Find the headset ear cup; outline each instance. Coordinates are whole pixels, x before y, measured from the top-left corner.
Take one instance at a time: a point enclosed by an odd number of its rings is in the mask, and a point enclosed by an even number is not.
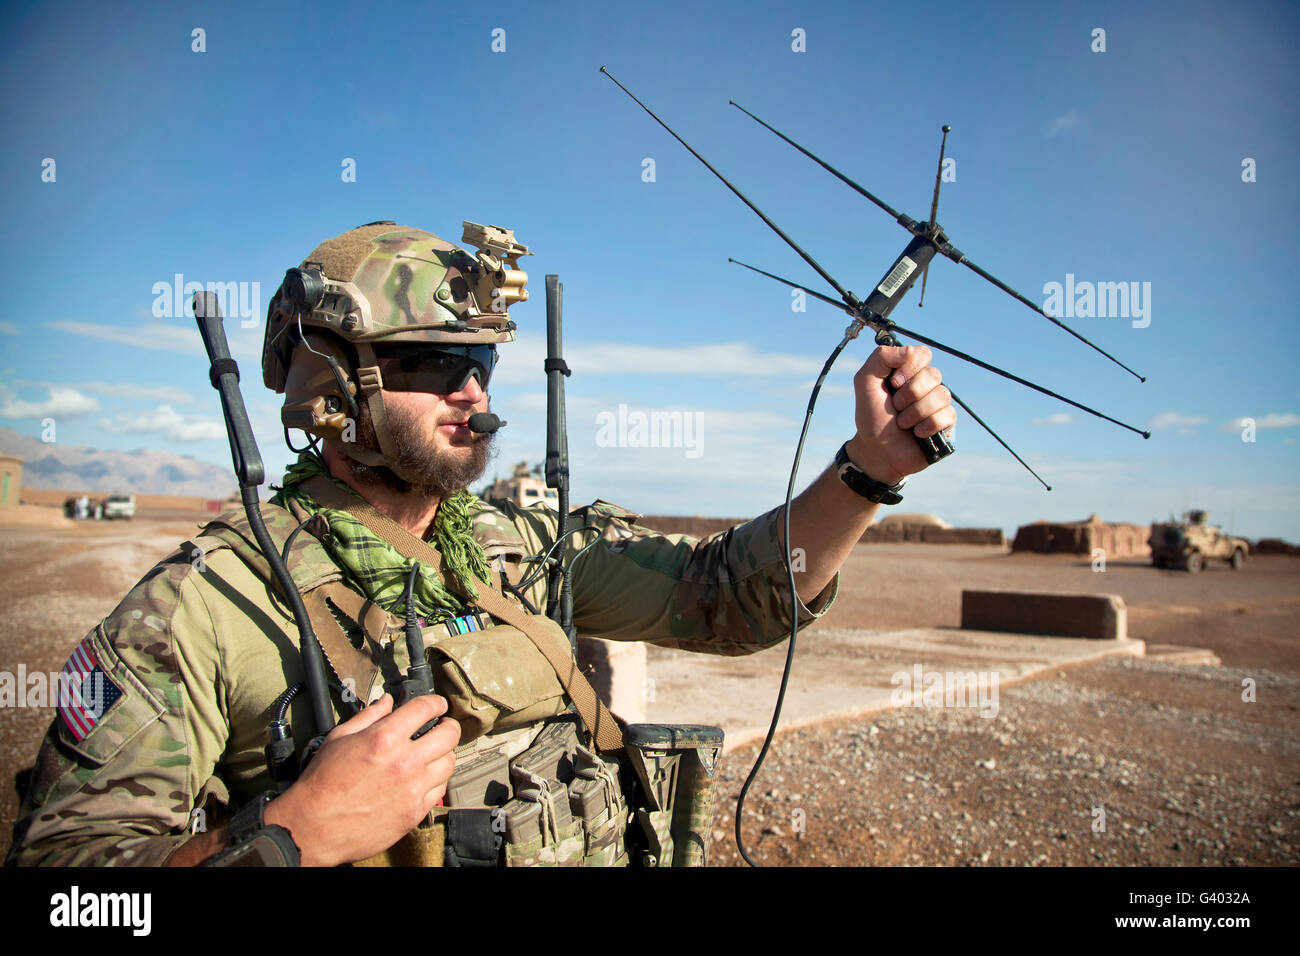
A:
[[[306,343],[301,343],[295,348],[285,386],[286,401],[281,413],[282,423],[288,428],[297,429],[326,440],[339,441],[354,441],[359,418],[359,408],[355,397],[358,390],[345,365],[347,357],[341,354],[338,345],[331,337],[308,333]]]

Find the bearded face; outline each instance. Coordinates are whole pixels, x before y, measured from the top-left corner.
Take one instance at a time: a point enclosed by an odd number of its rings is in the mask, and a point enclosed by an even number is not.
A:
[[[386,396],[384,411],[390,435],[397,454],[395,468],[366,465],[351,460],[352,473],[359,483],[384,486],[403,494],[414,492],[443,499],[481,479],[494,452],[494,433],[478,434],[464,429],[466,436],[449,438],[442,433],[440,414],[446,417],[448,407],[421,409]],[[380,450],[368,404],[363,402],[360,406],[357,433],[358,444],[375,451]],[[455,420],[468,419],[467,412],[451,414]]]

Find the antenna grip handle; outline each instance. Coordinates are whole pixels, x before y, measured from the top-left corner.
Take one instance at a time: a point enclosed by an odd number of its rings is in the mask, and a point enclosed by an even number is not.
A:
[[[934,464],[955,452],[955,447],[947,436],[940,432],[927,438],[923,438],[914,434],[914,438],[926,459],[928,464]],[[878,345],[891,346],[895,347],[901,345],[891,331],[883,330],[876,333],[875,340]],[[896,393],[897,389],[892,382],[892,376],[884,380],[885,388],[891,396]]]
[[[863,304],[863,311],[876,314],[880,319],[885,319],[911,288],[937,252],[937,246],[928,238],[916,235],[876,286]],[[916,437],[917,443],[929,464],[933,464],[954,453],[955,447],[945,435],[939,433],[928,438]],[[878,329],[875,340],[878,345],[899,346],[897,339],[888,328]],[[896,391],[891,378],[885,378],[885,387],[892,396]]]

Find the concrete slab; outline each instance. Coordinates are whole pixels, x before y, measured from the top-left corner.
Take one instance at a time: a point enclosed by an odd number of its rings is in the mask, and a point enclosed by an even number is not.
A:
[[[817,628],[800,633],[780,723],[782,731],[840,718],[855,717],[900,706],[970,706],[991,717],[996,715],[996,690],[1048,672],[1113,655],[1145,656],[1145,642],[1136,639],[1102,640],[938,628],[882,631]],[[646,716],[648,722],[701,723],[720,726],[725,730],[727,751],[763,738],[770,722],[786,654],[785,644],[745,657],[722,657],[649,647]]]
[[[1177,645],[1161,644],[1148,644],[1146,655],[1150,659],[1176,663],[1204,666],[1221,666],[1222,662],[1218,655],[1208,649]]]

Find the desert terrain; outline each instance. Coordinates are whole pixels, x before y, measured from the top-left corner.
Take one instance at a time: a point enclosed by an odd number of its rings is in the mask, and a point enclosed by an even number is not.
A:
[[[1155,570],[1146,561],[1113,561],[1099,574],[1081,556],[1012,554],[1001,548],[960,545],[860,544],[843,571],[839,600],[828,616],[800,635],[800,655],[833,654],[834,642],[817,643],[819,629],[957,627],[962,587],[1117,593],[1128,603],[1129,635],[1149,643],[1209,649],[1222,664],[1179,663],[1172,656],[1116,657],[1070,667],[1002,690],[998,716],[989,721],[970,709],[903,708],[781,732],[746,801],[743,830],[749,855],[768,865],[1295,865],[1300,858],[1300,558],[1260,555],[1236,573],[1216,562],[1199,575]],[[74,523],[61,518],[0,526],[0,671],[58,671],[77,642],[154,562],[194,532],[190,521],[141,519],[128,523]],[[7,837],[18,808],[12,775],[31,763],[53,711],[20,707],[0,710],[0,830]],[[714,832],[713,864],[741,864],[732,833],[736,797],[759,747],[749,743],[724,756]],[[754,682],[752,695],[770,713],[785,652],[762,652],[771,676]],[[672,652],[650,648],[650,667]],[[1255,700],[1242,700],[1246,681],[1253,682]],[[791,687],[801,681],[797,657]]]
[[[1146,641],[1152,658],[1110,657],[1001,690],[998,717],[988,721],[971,709],[899,709],[780,734],[745,801],[743,834],[750,857],[768,865],[1294,865],[1300,861],[1300,559],[1260,555],[1236,573],[1218,561],[1198,575],[1153,569],[1147,561],[1112,561],[1098,574],[1082,556],[1007,553],[1000,549],[937,545],[862,545],[847,562],[837,607],[805,634],[814,648],[819,627],[957,627],[959,620],[962,587],[1121,594],[1128,606],[1128,635]],[[733,834],[736,797],[759,749],[756,743],[728,753],[719,795],[713,864],[740,865]],[[1175,646],[1207,649],[1221,660],[1219,667],[1176,662]],[[775,660],[764,696],[774,701],[782,661]],[[1255,701],[1243,702],[1243,680],[1254,682]],[[791,687],[800,681],[797,657]]]

